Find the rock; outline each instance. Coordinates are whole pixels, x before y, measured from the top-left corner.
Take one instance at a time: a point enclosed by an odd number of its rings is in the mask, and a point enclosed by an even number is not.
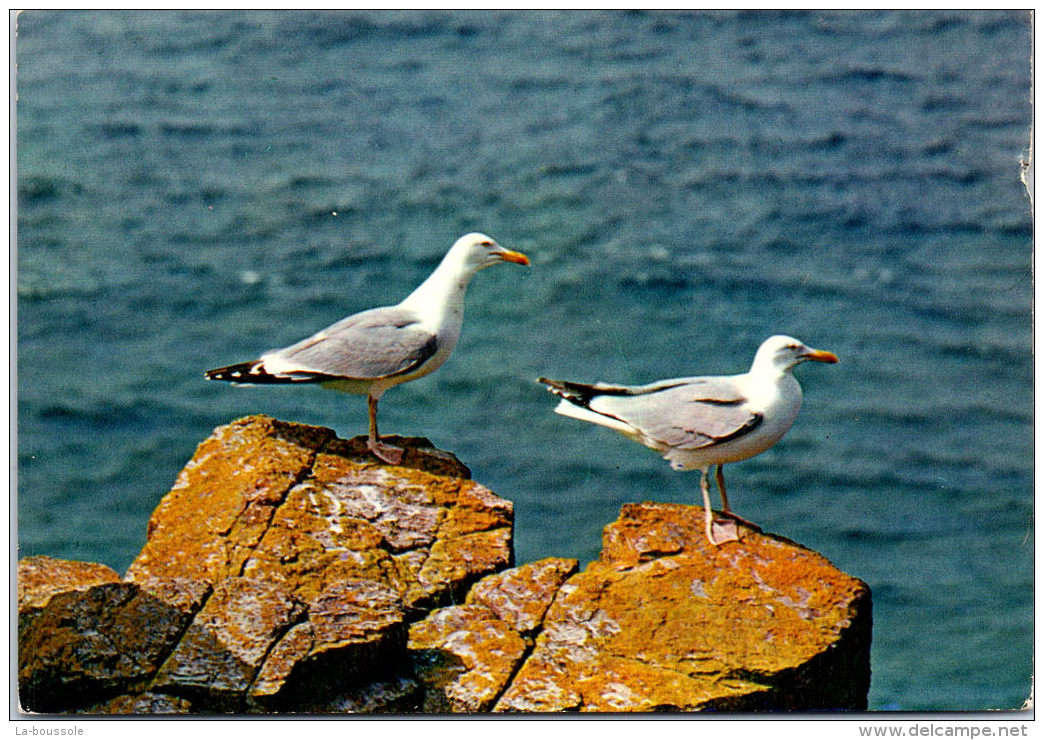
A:
[[[155,577],[145,574],[139,576],[135,582],[142,590],[153,595],[158,599],[174,607],[188,615],[192,615],[199,611],[212,593],[213,589],[209,583],[185,578],[177,578]]]
[[[17,598],[19,614],[29,614],[43,608],[55,594],[76,590],[85,590],[97,585],[120,582],[120,576],[112,569],[104,565],[64,560],[43,556],[34,556],[20,560],[17,567]]]
[[[20,697],[26,709],[118,713],[152,705],[167,711],[270,711],[306,701],[313,705],[379,711],[421,701],[418,684],[395,673],[406,664],[407,617],[464,597],[472,583],[511,564],[513,506],[469,478],[467,467],[421,438],[396,438],[406,450],[401,466],[385,466],[366,451],[364,438],[342,441],[330,430],[255,416],[220,427],[201,444],[149,521],[146,544],[123,580],[106,567],[33,557],[20,563]],[[364,694],[366,684],[381,697]]]
[[[279,505],[293,486],[309,474],[318,451],[333,435],[331,430],[284,423],[265,417],[248,417],[219,428],[200,445],[150,519],[146,545],[128,571],[128,580],[136,581],[144,576],[189,579],[214,585],[227,577],[241,575],[243,564],[266,531]]]
[[[545,617],[533,651],[495,707],[497,711],[548,711],[780,710],[865,709],[869,685],[870,593],[866,584],[835,569],[824,557],[781,538],[746,530],[741,541],[714,548],[702,537],[700,508],[646,503],[624,506],[620,519],[605,529],[602,557],[565,583]]]
[[[486,712],[491,709],[531,646],[527,637],[537,630],[545,613],[563,582],[577,570],[577,560],[550,558],[483,578],[468,593],[466,605],[441,608],[411,627],[409,646],[416,671],[426,690],[422,710],[426,713],[461,712]]]
[[[548,558],[486,577],[477,583],[468,594],[466,602],[485,605],[520,634],[529,635],[539,628],[547,610],[562,584],[578,570],[578,563],[575,559],[557,558]]]
[[[402,466],[379,465],[366,450],[363,438],[347,442],[335,438],[331,430],[281,422],[265,417],[248,417],[219,428],[198,449],[150,520],[148,542],[127,573],[132,582],[178,579],[214,584],[237,576],[278,583],[303,603],[312,602],[328,583],[354,579],[383,582],[400,594],[406,610],[420,610],[462,598],[474,580],[511,564],[513,505],[466,477],[469,470],[448,453],[432,450],[427,439],[396,439],[406,450]]]
[[[149,678],[177,642],[189,619],[188,615],[130,583],[105,583],[82,590],[75,589],[53,595],[42,609],[29,620],[20,619],[18,680],[20,701],[24,708],[40,712],[58,711],[83,706],[122,692]]]
[[[281,585],[246,578],[228,578],[218,584],[152,682],[154,690],[183,697],[199,705],[217,711],[242,712],[247,691],[274,643],[289,629],[303,609]]]
[[[780,537],[744,529],[742,541],[711,547],[703,538],[699,507],[651,504],[628,505],[604,531],[602,556],[580,572],[576,560],[552,557],[512,568],[512,505],[470,479],[467,468],[423,439],[397,439],[407,449],[402,466],[379,464],[365,449],[365,439],[338,440],[330,430],[250,416],[219,428],[199,448],[151,517],[145,546],[123,579],[105,566],[31,557],[19,563],[19,698],[26,711],[98,714],[249,713],[304,712],[312,714],[706,710],[865,709],[869,684],[870,594],[865,584],[835,569],[824,557]]]
[[[250,711],[298,710],[306,704],[312,711],[332,711],[334,706],[344,706],[346,690],[386,673],[392,673],[405,664],[404,644],[406,630],[399,593],[379,582],[355,580],[331,584],[308,606],[306,621],[297,624],[275,645],[250,689],[247,699]],[[370,695],[379,690],[375,687],[370,689]]]
[[[404,714],[417,712],[423,701],[423,689],[417,680],[409,675],[395,675],[341,691],[332,696],[320,696],[303,699],[299,705],[295,706],[293,711],[310,714],[377,713],[387,713]]]
[[[192,711],[192,703],[182,698],[149,692],[140,694],[132,694],[122,695],[108,701],[90,706],[84,709],[82,713],[96,715],[147,715],[186,714]]]
[[[471,605],[440,608],[411,628],[409,647],[413,654],[415,669],[426,690],[422,711],[426,713],[465,713],[486,712],[491,708],[524,657],[527,647],[523,637],[485,605]]]

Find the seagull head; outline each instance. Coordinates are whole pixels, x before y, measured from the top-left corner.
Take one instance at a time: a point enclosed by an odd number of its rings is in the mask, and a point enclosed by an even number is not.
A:
[[[810,348],[795,338],[782,335],[776,335],[763,342],[756,354],[752,368],[752,373],[762,368],[780,373],[786,372],[801,362],[810,361],[837,363],[839,358],[832,352]]]
[[[468,271],[476,271],[500,262],[508,262],[525,265],[530,264],[527,256],[521,253],[504,248],[490,237],[480,233],[469,233],[457,240],[449,252],[460,260],[460,264]]]

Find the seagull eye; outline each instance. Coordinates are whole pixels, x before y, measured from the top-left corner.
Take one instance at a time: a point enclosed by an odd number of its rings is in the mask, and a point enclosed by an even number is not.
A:
[[[493,247],[494,245],[495,244],[491,241],[487,240],[480,242],[480,246],[487,247]]]

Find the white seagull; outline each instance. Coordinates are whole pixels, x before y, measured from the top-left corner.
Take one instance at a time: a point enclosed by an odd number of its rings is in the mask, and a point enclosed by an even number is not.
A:
[[[748,459],[770,448],[790,429],[797,416],[802,400],[802,390],[790,370],[805,360],[836,363],[839,358],[831,352],[812,349],[792,337],[777,335],[766,340],[758,349],[749,372],[731,376],[690,377],[662,380],[644,386],[628,386],[599,383],[592,385],[539,378],[552,393],[561,397],[556,413],[608,427],[662,454],[675,470],[700,469],[707,539],[715,546],[738,538],[735,522],[715,522],[711,509],[708,476],[710,468],[717,464],[716,478],[722,501],[723,513],[733,520],[750,523],[731,513],[724,486],[722,464]],[[720,540],[714,537],[715,524],[724,536]]]
[[[312,383],[337,390],[368,396],[369,430],[367,443],[369,450],[381,460],[393,464],[400,462],[404,450],[381,441],[377,427],[377,405],[382,394],[393,386],[427,375],[443,364],[452,352],[461,332],[465,291],[471,278],[479,270],[502,261],[528,265],[530,261],[524,254],[506,249],[487,236],[479,233],[470,233],[457,240],[432,274],[399,305],[370,309],[347,317],[309,337],[286,348],[268,351],[255,360],[207,371],[205,378],[244,384]]]

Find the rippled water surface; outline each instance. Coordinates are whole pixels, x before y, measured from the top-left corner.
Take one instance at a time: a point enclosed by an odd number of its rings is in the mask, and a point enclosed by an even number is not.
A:
[[[28,12],[18,18],[18,539],[22,555],[47,554],[127,567],[143,544],[148,517],[198,443],[216,426],[251,412],[328,426],[347,436],[365,432],[365,400],[309,388],[235,388],[202,380],[201,371],[283,346],[355,310],[398,301],[427,275],[457,235],[479,229],[532,256],[532,267],[498,266],[477,276],[469,292],[464,335],[451,360],[433,376],[388,392],[382,404],[382,431],[426,436],[466,461],[477,479],[516,503],[517,561],[550,556],[596,557],[602,527],[632,500],[696,501],[697,475],[673,472],[655,454],[605,430],[558,416],[535,376],[640,383],[671,376],[742,371],[764,337],[785,332],[840,355],[841,364],[799,367],[806,402],[794,429],[775,449],[729,469],[730,499],[738,513],[817,550],[870,585],[874,594],[872,709],[920,710],[1018,708],[1029,694],[1031,677],[1033,512],[1030,203],[1018,180],[1019,161],[1029,144],[1031,24],[1024,13],[625,13]]]

